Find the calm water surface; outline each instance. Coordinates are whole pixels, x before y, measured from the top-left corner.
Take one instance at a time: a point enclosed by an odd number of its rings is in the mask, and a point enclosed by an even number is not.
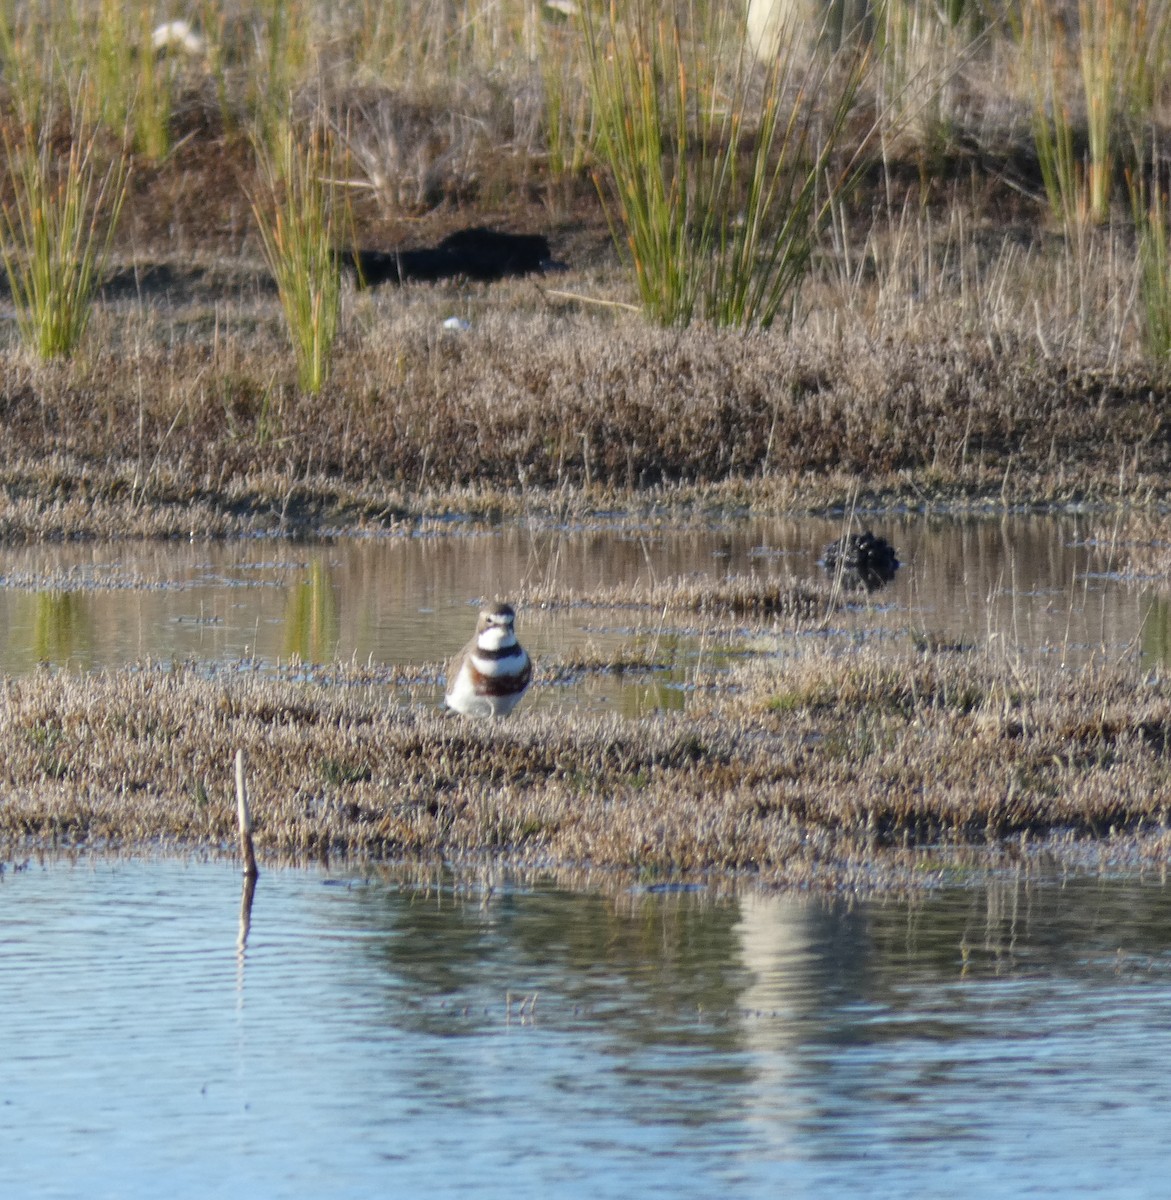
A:
[[[906,901],[837,902],[790,896],[570,892],[542,882],[429,880],[390,871],[368,878],[331,878],[319,871],[267,871],[259,880],[245,949],[238,948],[240,875],[230,863],[98,860],[6,870],[0,878],[0,1195],[17,1197],[634,1196],[1166,1196],[1171,1175],[1171,892],[1156,882],[1087,879],[956,888]]]
[[[443,662],[470,636],[480,598],[514,595],[522,584],[590,591],[602,586],[694,575],[712,579],[741,574],[797,579],[818,577],[821,551],[841,530],[840,523],[822,520],[754,520],[687,532],[532,531],[514,525],[481,535],[349,540],[306,546],[257,541],[204,544],[98,544],[0,548],[0,669],[11,675],[43,662],[84,669],[179,658],[226,664],[248,659],[263,667],[296,656],[309,663],[341,660],[414,665]],[[1157,663],[1171,659],[1171,607],[1164,596],[1117,575],[1124,554],[1112,546],[1110,529],[1087,520],[1020,518],[991,521],[932,521],[911,518],[874,522],[874,529],[892,540],[905,564],[894,585],[836,618],[825,637],[903,636],[909,631],[1007,649],[1057,664],[1138,655]],[[745,647],[710,637],[709,620],[640,610],[570,609],[544,613],[530,609],[521,613],[521,639],[538,656],[589,649],[609,654],[654,639],[657,659],[674,668],[638,684],[632,710],[683,704],[689,675],[702,657],[708,668]],[[631,701],[631,684],[595,679],[584,684],[538,690],[529,703],[602,706]]]

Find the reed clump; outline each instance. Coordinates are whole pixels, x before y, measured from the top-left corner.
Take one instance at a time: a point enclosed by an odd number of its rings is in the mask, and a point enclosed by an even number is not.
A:
[[[1080,1],[1076,7],[1076,30],[1070,28],[1069,8],[1046,0],[1026,0],[1017,11],[1027,73],[1034,95],[1034,132],[1039,163],[1053,217],[1071,234],[1087,224],[1103,224],[1109,219],[1123,167],[1132,169],[1142,161],[1147,130],[1154,119],[1159,77],[1167,51],[1171,26],[1166,5],[1148,0],[1130,3]]]
[[[67,151],[59,157],[54,144],[60,112],[51,93],[30,92],[19,106],[15,132],[5,123],[2,140],[14,184],[11,199],[3,204],[0,231],[3,236],[2,256],[22,340],[42,359],[68,357],[79,344],[89,323],[126,192],[128,164],[119,149],[111,157],[98,130],[88,122],[76,95],[68,101],[63,118]]]
[[[617,246],[630,257],[643,309],[658,323],[685,325],[699,317],[719,325],[767,328],[786,312],[807,271],[821,227],[849,182],[836,154],[852,115],[867,67],[866,54],[843,54],[830,61],[800,55],[796,28],[784,29],[766,66],[758,67],[740,17],[722,5],[664,8],[638,0],[599,19],[584,9],[591,99],[597,122],[597,150],[606,172],[598,180]]]
[[[317,397],[327,381],[340,320],[341,290],[337,243],[342,222],[336,190],[334,157],[327,132],[315,129],[303,147],[290,124],[274,133],[272,146],[258,139],[256,148],[267,195],[253,199],[253,211],[259,225],[265,256],[274,278],[295,355],[298,384],[307,395]]]

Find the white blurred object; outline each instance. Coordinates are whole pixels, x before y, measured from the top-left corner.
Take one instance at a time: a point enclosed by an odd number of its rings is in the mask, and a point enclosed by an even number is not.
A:
[[[168,50],[180,50],[192,56],[203,56],[207,50],[205,40],[195,32],[187,20],[178,19],[162,23],[152,31],[152,46],[155,51]]]
[[[453,316],[443,320],[443,327],[448,330],[464,332],[471,329],[471,322],[461,317]]]
[[[834,49],[855,41],[865,42],[874,36],[876,0],[747,0],[746,35],[749,48],[760,60],[765,61],[788,54],[791,46],[801,38],[809,45],[820,43]]]

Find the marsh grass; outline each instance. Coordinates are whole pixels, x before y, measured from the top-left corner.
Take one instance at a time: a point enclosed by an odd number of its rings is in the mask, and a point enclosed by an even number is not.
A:
[[[151,39],[156,23],[155,5],[138,0],[54,0],[44,5],[5,5],[0,12],[0,55],[4,62],[6,79],[16,82],[13,90],[28,108],[34,86],[45,96],[60,89],[83,102],[88,122],[104,124],[114,137],[129,135],[134,152],[155,163],[163,160],[173,145],[171,128],[175,91],[183,67],[178,58],[156,52]]]
[[[135,152],[156,163],[164,158],[172,147],[171,125],[175,63],[171,56],[156,54],[151,35],[156,24],[153,4],[141,3],[128,5],[119,0],[101,0],[96,12],[95,51],[91,75],[92,107],[109,129],[118,133],[129,131]]]
[[[14,186],[12,200],[3,206],[4,260],[22,340],[43,359],[69,356],[81,341],[93,310],[96,290],[106,264],[126,192],[128,165],[122,153],[105,158],[106,143],[97,129],[87,122],[76,99],[67,109],[68,145],[60,156],[54,134],[59,111],[51,99],[46,107],[20,111],[16,133],[6,123],[3,138]]]
[[[354,296],[355,321],[330,356],[330,405],[293,393],[285,322],[246,200],[271,201],[271,188],[245,140],[218,123],[213,89],[183,98],[174,125],[182,147],[138,172],[118,238],[116,272],[89,327],[95,351],[76,372],[28,372],[20,354],[5,355],[4,529],[12,538],[123,531],[177,533],[393,525],[404,513],[576,506],[781,505],[802,510],[842,502],[860,485],[867,504],[1153,503],[1168,495],[1171,457],[1157,433],[1166,372],[1137,345],[1134,244],[1120,224],[1067,240],[1045,231],[1035,196],[1001,187],[1002,176],[1037,167],[999,158],[1032,109],[1006,86],[985,126],[966,71],[962,162],[944,156],[926,183],[914,156],[872,171],[835,206],[834,245],[823,239],[801,284],[800,322],[784,336],[739,337],[705,327],[701,300],[693,330],[663,330],[570,297],[634,299],[634,275],[615,265],[597,198],[566,188],[555,212],[541,178],[524,176],[509,115],[540,95],[525,89],[578,45],[578,26],[537,24],[538,65],[525,58],[521,8],[509,5],[470,39],[453,42],[413,79],[344,88],[350,28],[319,22],[320,9],[302,5],[311,53],[302,70],[334,81],[326,96],[305,87],[280,103],[368,152],[361,169],[373,186],[352,188],[356,242],[374,247],[431,244],[457,226],[480,223],[546,233],[570,269],[559,298],[546,279],[380,290]],[[209,34],[236,119],[246,125],[251,30],[228,20]],[[711,44],[712,60],[683,81],[725,132],[735,92],[702,89],[696,80],[736,81],[739,47]],[[501,55],[500,89],[480,108],[476,91],[435,85],[452,65],[485,55],[495,36]],[[678,52],[685,65],[710,50],[681,19]],[[1068,96],[1078,144],[1086,140],[1074,79]],[[460,339],[440,330],[454,310],[473,325]],[[726,226],[730,246],[745,229],[737,208]],[[699,162],[694,120],[687,127],[692,164]],[[353,184],[349,167],[315,172]],[[754,118],[745,109],[742,147],[751,142]],[[118,495],[128,487],[135,509],[119,512]],[[315,337],[312,299],[301,326]],[[379,169],[393,182],[374,189]]]
[[[314,129],[303,147],[291,126],[284,127],[271,148],[258,138],[255,146],[266,194],[253,199],[252,208],[262,236],[265,255],[276,282],[296,361],[298,386],[306,393],[316,397],[329,377],[333,348],[340,322],[340,275],[337,250],[338,232],[342,224],[330,137],[323,131]]]
[[[311,6],[298,0],[263,0],[259,7],[259,18],[255,40],[244,56],[248,71],[246,102],[250,123],[260,141],[278,156],[282,153],[281,144],[292,116],[292,99],[306,81],[306,73],[312,59],[310,36]]]
[[[391,112],[367,173],[404,140],[402,112],[418,113],[407,188],[388,188],[362,230],[371,245],[425,244],[460,224],[498,222],[547,231],[572,268],[570,287],[620,288],[594,206],[550,218],[546,192],[511,164],[524,122],[487,120],[485,112],[532,113],[532,84],[573,52],[574,27],[542,40],[532,5],[362,6],[387,35],[379,50],[359,21],[363,96],[339,86],[317,105],[319,79],[348,82],[352,65],[312,4],[267,7],[259,73],[249,26],[210,28],[223,128],[261,127],[265,158],[241,170],[295,285],[273,294],[241,202],[231,138],[195,110],[189,141],[151,167],[119,263],[159,265],[159,291],[111,286],[90,330],[95,352],[47,369],[1,349],[0,536],[9,541],[71,537],[297,535],[449,528],[451,516],[589,522],[618,509],[644,529],[666,521],[706,523],[733,512],[898,506],[995,511],[1018,505],[1159,507],[1171,499],[1165,364],[1137,351],[1131,299],[1136,265],[1128,231],[1092,228],[1103,182],[1144,161],[1135,130],[1162,121],[1139,87],[1118,89],[1092,155],[1087,95],[1107,83],[1085,77],[1074,41],[1042,84],[1059,225],[1088,230],[1084,238],[1046,238],[1035,197],[1002,186],[1019,164],[1012,138],[1037,98],[996,97],[961,130],[963,186],[949,187],[946,135],[937,176],[900,160],[861,196],[838,194],[839,245],[809,258],[825,200],[869,122],[823,160],[841,92],[824,57],[777,86],[771,144],[759,135],[771,88],[765,68],[742,69],[738,43],[702,33],[699,18],[631,26],[595,13],[612,55],[592,60],[603,86],[585,109],[546,107],[563,125],[559,170],[589,157],[592,123],[608,114],[612,146],[630,130],[633,199],[647,210],[641,232],[623,216],[619,185],[606,195],[620,246],[647,235],[635,267],[693,328],[666,330],[552,296],[533,280],[364,294],[355,336],[334,342],[337,228],[325,144],[284,141],[290,109],[341,130],[350,115]],[[194,668],[7,680],[0,692],[6,775],[0,791],[0,836],[12,846],[234,844],[229,761],[241,744],[254,764],[260,847],[269,855],[496,856],[661,872],[748,871],[775,882],[849,884],[904,846],[1020,845],[1033,836],[1130,846],[1165,861],[1171,706],[1160,674],[1100,669],[1058,674],[922,635],[895,653],[789,644],[727,674],[694,670],[690,711],[626,723],[587,714],[527,712],[491,728],[442,719],[424,703],[434,678],[406,679],[418,704],[396,712],[377,678],[342,664],[327,685]],[[604,597],[721,631],[749,620],[811,624],[829,607],[823,591],[748,581],[673,581]],[[551,669],[665,671],[668,638],[612,660],[564,659]],[[300,653],[328,645],[331,612],[311,587],[296,598]],[[8,158],[65,143],[41,120],[9,124]],[[6,52],[5,81],[41,113],[47,77]],[[70,601],[50,594],[36,607],[37,635],[50,650],[64,634]],[[783,325],[800,284],[804,320],[784,335],[742,336],[703,324]],[[286,296],[298,296],[288,326],[302,329],[300,393],[287,388]],[[6,182],[8,264],[31,261],[14,238],[21,171]],[[75,67],[82,28],[68,7],[54,46]],[[483,79],[494,65],[492,101],[476,108],[453,79]],[[1144,238],[1165,228],[1154,189],[1135,215]],[[174,228],[187,220],[200,239],[198,264],[176,254]],[[957,117],[946,87],[928,105],[941,132]],[[485,180],[485,159],[508,161],[505,184]],[[472,320],[458,337],[441,325],[454,309]],[[93,234],[95,277],[108,231],[82,221]],[[1157,566],[1166,538],[1152,516],[1151,554]],[[546,590],[550,605],[594,601]],[[897,189],[907,176],[919,195],[905,206]],[[790,146],[794,174],[773,176]],[[1167,279],[1157,244],[1150,279]],[[313,396],[329,371],[330,404]],[[429,31],[416,40],[398,16]]]
[[[1131,200],[1138,246],[1138,309],[1144,347],[1147,353],[1158,360],[1171,356],[1171,247],[1169,243],[1166,187],[1160,171],[1156,168],[1151,184],[1147,185],[1140,179],[1130,178]]]
[[[1045,192],[1053,219],[1064,228],[1076,229],[1088,219],[1090,206],[1081,161],[1074,142],[1075,123],[1068,96],[1070,71],[1063,30],[1052,17],[1046,0],[1025,0],[1021,7],[1021,29],[1026,58],[1026,69],[1033,96],[1033,136]]]
[[[1123,670],[1035,671],[982,650],[962,654],[820,647],[804,642],[780,659],[764,657],[732,671],[724,689],[707,690],[688,712],[627,721],[590,714],[521,712],[505,723],[446,718],[426,706],[392,706],[363,670],[339,665],[329,685],[235,671],[149,667],[85,677],[46,672],[4,683],[0,731],[7,749],[0,838],[10,852],[92,846],[231,846],[236,833],[231,764],[237,747],[247,754],[258,851],[263,856],[453,859],[483,854],[519,863],[569,863],[671,874],[749,870],[765,881],[841,886],[864,864],[873,873],[908,850],[978,847],[995,857],[1003,844],[1048,837],[1072,856],[1099,839],[1155,859],[1166,853],[1171,705],[1165,684]]]
[[[952,149],[958,129],[957,79],[961,66],[972,57],[982,37],[965,18],[964,5],[941,6],[926,0],[888,0],[882,5],[878,24],[877,83],[883,144],[909,135],[916,152],[925,163],[931,163]]]
[[[409,88],[419,85],[430,88],[437,80],[456,81],[460,76],[497,72],[519,75],[529,72],[538,57],[543,24],[564,25],[564,17],[526,0],[461,0],[460,4],[420,3],[415,0],[344,0],[333,8],[334,19],[351,41],[347,51],[366,77],[397,80]]]
[[[584,519],[600,508],[694,522],[726,511],[807,512],[848,504],[854,494],[866,511],[889,505],[986,511],[1006,504],[1151,505],[1171,496],[1171,450],[1158,436],[1166,369],[1144,355],[1115,356],[1102,298],[1134,289],[1133,259],[1120,250],[1117,260],[1101,259],[1097,287],[1076,295],[1076,280],[1054,281],[1042,314],[1046,354],[1039,349],[1035,309],[1026,297],[991,329],[965,328],[979,314],[946,292],[928,305],[892,295],[888,311],[857,327],[807,321],[798,338],[752,337],[700,328],[681,331],[531,307],[531,287],[495,285],[467,308],[474,328],[458,336],[441,330],[454,293],[427,287],[375,298],[370,312],[334,357],[328,405],[290,388],[288,333],[276,293],[220,306],[217,341],[190,335],[192,312],[111,307],[97,313],[90,352],[68,370],[38,371],[19,350],[0,351],[0,400],[8,419],[0,477],[0,528],[6,538],[370,531],[431,515],[486,514]],[[1034,262],[1011,260],[1035,288],[1043,275]],[[126,387],[127,346],[134,354],[135,386]],[[1084,317],[1067,315],[1073,303],[1085,303]]]
[[[586,28],[591,95],[597,126],[597,148],[607,170],[599,184],[617,247],[629,255],[645,312],[662,325],[686,325],[696,317],[721,325],[767,328],[786,311],[807,270],[816,240],[851,171],[834,163],[869,60],[861,54],[801,60],[796,38],[781,39],[781,52],[759,73],[745,40],[742,22],[720,6],[661,10],[641,1],[620,12],[612,4],[601,21],[587,15]]]
[[[540,62],[544,109],[544,134],[551,187],[555,189],[563,182],[575,179],[584,173],[592,155],[595,137],[588,85],[577,66],[584,58],[579,41],[583,30],[567,26],[562,29],[547,21],[541,43]]]

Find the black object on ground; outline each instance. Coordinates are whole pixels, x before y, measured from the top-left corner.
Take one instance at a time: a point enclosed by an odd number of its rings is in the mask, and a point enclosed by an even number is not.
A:
[[[429,282],[457,278],[486,282],[557,268],[561,265],[553,262],[548,241],[544,236],[504,233],[481,227],[473,227],[450,234],[433,248],[391,251],[353,249],[341,252],[341,263],[353,270],[361,287],[412,281]]]

